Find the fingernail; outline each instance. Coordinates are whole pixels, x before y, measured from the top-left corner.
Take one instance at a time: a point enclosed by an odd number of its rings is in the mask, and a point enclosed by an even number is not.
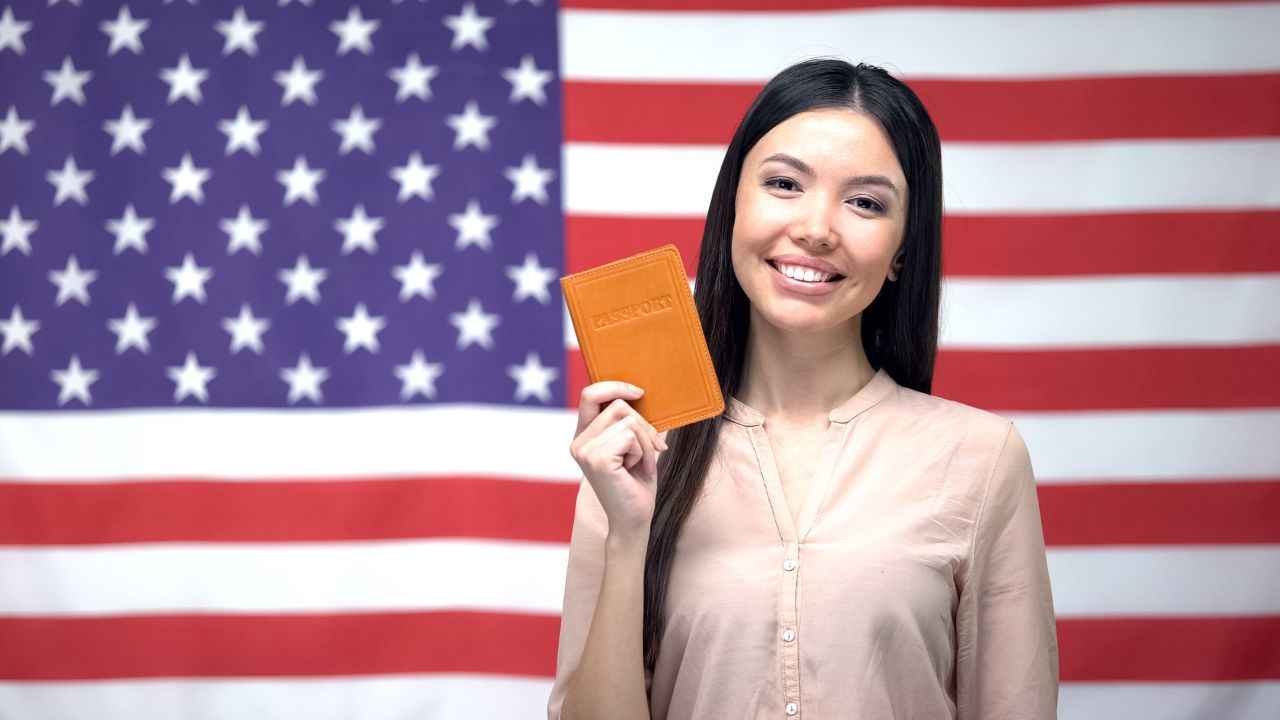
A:
[[[639,394],[643,394],[644,391],[640,388],[631,384],[627,384],[628,389],[632,392]]]

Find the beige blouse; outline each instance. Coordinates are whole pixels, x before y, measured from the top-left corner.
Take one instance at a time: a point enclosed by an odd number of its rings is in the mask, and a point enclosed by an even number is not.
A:
[[[655,671],[647,677],[652,718],[732,718],[1039,720],[1057,718],[1058,652],[1050,584],[1032,468],[1023,439],[1009,419],[899,386],[884,370],[829,415],[830,422],[798,523],[788,510],[762,414],[732,397],[721,419],[719,447],[701,497],[687,521],[676,549],[668,592],[665,629]],[[571,543],[555,683],[549,701],[548,718],[559,719],[567,676],[578,664],[600,587],[607,517],[585,480],[579,492]]]

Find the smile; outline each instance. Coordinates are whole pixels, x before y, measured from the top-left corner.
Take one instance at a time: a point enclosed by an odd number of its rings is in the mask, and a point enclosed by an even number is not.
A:
[[[846,277],[841,275],[831,275],[796,266],[780,265],[773,262],[768,262],[775,285],[785,291],[797,294],[811,296],[826,295],[832,293]]]

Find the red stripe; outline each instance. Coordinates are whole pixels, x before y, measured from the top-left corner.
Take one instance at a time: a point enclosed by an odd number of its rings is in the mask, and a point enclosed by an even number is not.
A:
[[[928,109],[944,141],[986,141],[993,142],[1087,140],[1126,138],[1207,138],[1272,136],[1280,134],[1280,74],[1021,80],[908,80]],[[763,83],[740,84],[628,83],[569,81],[564,83],[565,140],[571,142],[725,145]]]
[[[0,678],[11,680],[82,680],[134,677],[332,676],[401,673],[489,673],[534,676],[554,675],[559,617],[470,612],[321,614],[309,615],[180,615],[95,618],[0,618]]]
[[[1215,682],[1220,681],[1268,680],[1280,678],[1280,616],[1231,618],[1144,618],[1059,620],[1060,678],[1065,682],[1111,681]]]
[[[584,9],[646,11],[740,11],[747,12],[778,11],[782,12],[824,10],[841,10],[861,8],[906,7],[997,8],[1022,8],[1027,7],[1050,8],[1115,4],[1115,0],[561,0],[561,9]],[[1126,4],[1170,4],[1169,0],[1127,0]],[[1234,0],[1201,0],[1195,4],[1210,5],[1216,2],[1230,2]]]
[[[1280,346],[998,352],[940,350],[935,373],[934,395],[999,412],[1264,407],[1280,406]],[[582,388],[591,383],[578,349],[568,349],[567,396],[570,407],[575,407]]]
[[[1048,546],[1187,544],[1274,544],[1280,542],[1280,479],[1251,482],[1204,482],[1200,483],[1040,485],[1038,491],[1045,541]]]
[[[999,411],[1271,407],[1280,406],[1280,344],[1271,346],[1010,351],[943,350],[939,353],[934,380],[934,394],[974,406]]]
[[[479,537],[506,540],[568,543],[577,485],[565,483],[496,483],[488,490],[467,479],[443,491],[429,487],[433,482],[390,481],[245,483],[239,482],[171,482],[76,484],[0,483],[0,545],[77,545],[160,542],[311,542],[432,537]],[[1280,544],[1280,479],[1240,482],[1042,485],[1039,490],[1046,543],[1052,546],[1182,544]],[[463,494],[472,485],[478,485],[473,496]]]
[[[559,619],[555,617],[458,612],[319,615],[191,615],[90,618],[0,618],[0,679],[24,681],[79,680],[146,677],[318,676],[448,672],[487,673],[550,677],[554,672]],[[1280,617],[1174,619],[1148,618],[1058,620],[1062,681],[1220,681],[1280,679]]]
[[[1143,213],[1104,215],[980,217],[972,216],[946,216],[944,223],[944,271],[949,276],[1062,276],[1073,275],[1253,273],[1280,272],[1280,211],[1242,211],[1234,212]],[[704,219],[573,216],[566,217],[566,263],[572,274],[670,242],[678,246],[690,277],[695,276]]]
[[[388,539],[435,537],[471,537],[567,543],[577,490],[577,483],[512,481],[472,477],[425,478],[299,482],[221,482],[187,481],[103,483],[0,483],[0,544],[41,545],[184,541],[195,542],[273,542]]]

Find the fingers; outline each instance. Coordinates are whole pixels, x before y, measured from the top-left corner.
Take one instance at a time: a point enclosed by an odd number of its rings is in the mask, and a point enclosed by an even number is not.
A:
[[[631,400],[638,400],[643,394],[643,390],[633,385],[618,381],[604,381],[589,385],[583,389],[580,397],[577,428],[575,435],[582,433],[601,413],[604,406],[618,399]]]
[[[638,472],[644,479],[656,476],[656,433],[649,424],[638,415],[634,414],[623,418],[612,424],[606,429],[592,442],[599,445],[602,451],[612,457],[617,457],[623,469],[631,471],[639,464]]]

